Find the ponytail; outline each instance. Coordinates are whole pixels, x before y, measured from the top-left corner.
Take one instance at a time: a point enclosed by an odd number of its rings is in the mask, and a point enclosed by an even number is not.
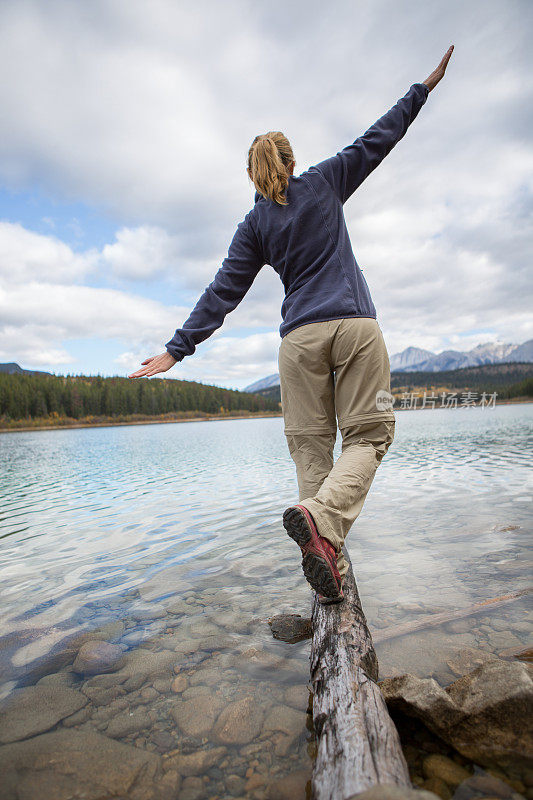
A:
[[[271,132],[267,134],[256,136],[249,150],[248,157],[248,173],[258,192],[266,198],[274,201],[281,205],[288,205],[284,193],[289,181],[289,166],[294,160],[293,152],[289,142],[282,132]]]

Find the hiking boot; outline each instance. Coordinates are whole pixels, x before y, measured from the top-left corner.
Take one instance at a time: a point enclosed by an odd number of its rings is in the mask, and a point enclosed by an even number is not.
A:
[[[345,597],[341,589],[340,593],[335,597],[325,597],[324,595],[318,594],[318,602],[322,605],[329,605],[336,604],[340,603],[344,601]]]
[[[328,598],[337,598],[341,592],[342,581],[337,566],[337,555],[335,549],[328,540],[319,535],[317,528],[311,515],[306,508],[300,505],[296,505],[286,509],[283,514],[283,524],[288,534],[300,547],[302,554],[302,566],[305,578],[317,593]]]

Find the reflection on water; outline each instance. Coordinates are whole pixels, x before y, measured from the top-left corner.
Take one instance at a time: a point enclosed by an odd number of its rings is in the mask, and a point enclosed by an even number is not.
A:
[[[266,619],[283,611],[309,614],[311,594],[301,574],[297,548],[284,534],[280,513],[297,498],[294,468],[287,451],[281,418],[12,433],[0,436],[3,471],[0,524],[2,619],[0,625],[0,695],[13,701],[9,735],[2,738],[10,759],[29,761],[37,739],[53,753],[90,748],[100,755],[103,791],[158,798],[245,797],[304,797],[314,744],[308,715],[308,642],[290,645],[272,639]],[[488,408],[398,412],[395,441],[377,474],[364,509],[347,540],[367,620],[374,632],[438,611],[460,608],[527,587],[531,571],[525,546],[531,541],[531,455],[533,404]],[[476,665],[480,653],[492,655],[530,644],[532,615],[524,598],[490,612],[377,644],[381,677],[407,672],[435,678],[444,686]]]

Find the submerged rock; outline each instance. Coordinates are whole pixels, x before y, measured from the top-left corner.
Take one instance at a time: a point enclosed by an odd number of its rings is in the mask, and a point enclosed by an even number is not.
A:
[[[258,705],[254,698],[250,696],[229,704],[221,713],[213,729],[213,738],[224,744],[246,744],[250,742],[260,733],[264,712]]]
[[[120,646],[104,641],[93,640],[86,643],[81,647],[74,662],[73,668],[76,673],[85,676],[91,676],[99,674],[114,672],[119,669],[122,664],[123,658],[123,652]]]
[[[175,703],[170,712],[182,732],[188,736],[199,737],[204,737],[211,731],[216,719],[224,704],[220,699],[215,697],[211,694],[207,695],[203,694],[181,702]]]
[[[448,786],[455,787],[469,778],[471,773],[466,769],[451,759],[443,755],[432,753],[425,758],[422,765],[424,775],[428,778],[438,778],[445,782]]]
[[[65,670],[58,672],[52,673],[42,677],[37,683],[38,686],[72,687],[79,681],[79,677],[71,672]]]
[[[379,784],[371,788],[351,796],[346,800],[440,800],[439,796],[432,792],[424,790],[416,790],[389,784]]]
[[[171,757],[166,760],[165,768],[176,769],[180,775],[185,777],[199,775],[204,773],[209,769],[218,764],[226,753],[226,747],[215,747],[208,750],[198,750],[189,754],[179,754]]]
[[[2,800],[42,800],[49,797],[58,800],[82,797],[86,800],[100,800],[105,797],[126,797],[130,800],[154,800],[160,796],[153,781],[159,775],[160,757],[152,753],[116,742],[95,732],[70,730],[41,734],[26,741],[0,747],[0,784],[2,788]]]
[[[285,702],[290,706],[301,711],[307,711],[310,699],[310,691],[306,685],[297,685],[295,686],[291,686],[286,689],[284,695]]]
[[[126,737],[128,735],[151,727],[152,723],[150,717],[147,712],[142,709],[136,709],[131,711],[127,708],[124,712],[113,717],[110,721],[105,732],[106,735],[114,739]]]
[[[311,770],[302,769],[293,772],[277,780],[272,781],[269,786],[268,796],[270,800],[295,800],[295,798],[306,798],[306,786],[311,777]]]
[[[188,685],[188,681],[186,676],[180,674],[173,680],[171,685],[171,689],[173,693],[182,693],[187,689]]]
[[[87,698],[81,693],[68,687],[43,685],[23,688],[15,690],[12,694],[0,702],[0,743],[3,744],[27,738],[46,731],[53,727],[61,720],[75,713],[87,703]]]
[[[312,626],[310,618],[304,618],[300,615],[296,614],[283,614],[272,617],[268,621],[274,638],[290,643],[295,643],[312,637]]]
[[[446,661],[448,667],[454,676],[461,676],[468,673],[480,665],[493,661],[498,661],[497,657],[490,653],[487,653],[482,650],[474,648],[463,648],[456,653],[451,655]]]
[[[179,794],[179,800],[201,800],[205,797],[204,786],[202,779],[198,777],[191,777],[186,777],[181,787]]]
[[[265,730],[279,731],[288,735],[295,735],[304,731],[306,727],[306,714],[287,706],[274,706],[269,712],[266,718],[264,725]]]
[[[525,663],[499,660],[482,664],[470,673],[458,679],[444,689],[434,679],[421,679],[409,674],[384,680],[379,685],[389,708],[421,719],[427,727],[467,758],[483,766],[527,765],[533,757],[533,732],[529,721],[533,718],[533,667]]]

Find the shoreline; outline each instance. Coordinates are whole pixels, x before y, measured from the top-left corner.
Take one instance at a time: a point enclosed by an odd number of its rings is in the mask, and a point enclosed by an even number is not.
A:
[[[126,426],[138,425],[157,424],[187,423],[192,422],[212,422],[226,420],[256,419],[261,418],[279,417],[283,414],[272,413],[268,414],[261,413],[248,415],[230,416],[195,417],[179,419],[155,419],[137,420],[125,422],[103,422],[66,424],[4,428],[0,428],[0,433],[26,432],[39,431],[62,430],[88,428]]]
[[[0,427],[0,433],[8,433],[75,429],[157,424],[166,424],[200,422],[213,422],[225,420],[232,420],[278,418],[284,416],[280,413],[267,413],[232,416],[195,417],[179,419],[155,419],[137,420],[125,422],[116,421],[85,423],[66,424],[4,428]],[[394,408],[394,413],[402,411],[459,410],[463,409],[460,405],[455,408],[444,409],[440,407],[434,409],[429,406],[425,408]],[[533,403],[533,399],[528,398],[503,400],[496,403],[497,406],[504,405],[513,405]],[[494,407],[490,406],[485,410],[489,411]],[[476,408],[481,406],[472,406]]]

